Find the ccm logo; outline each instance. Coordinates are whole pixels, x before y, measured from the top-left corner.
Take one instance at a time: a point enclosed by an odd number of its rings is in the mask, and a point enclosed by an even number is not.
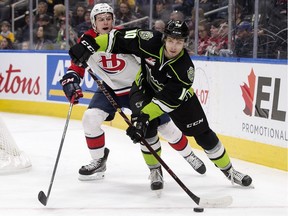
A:
[[[63,86],[68,83],[73,82],[74,82],[74,78],[70,78],[63,80],[64,81],[60,84]]]
[[[86,47],[91,53],[95,53],[95,50],[94,49],[87,41],[83,40],[81,42],[85,47],[86,45]]]
[[[204,121],[203,118],[201,119],[189,124],[187,124],[187,128],[190,128],[198,125]]]

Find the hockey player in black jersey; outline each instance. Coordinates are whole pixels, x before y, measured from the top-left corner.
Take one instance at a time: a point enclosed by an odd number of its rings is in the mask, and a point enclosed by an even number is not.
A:
[[[91,54],[97,51],[103,51],[115,53],[133,54],[141,58],[141,69],[137,75],[130,92],[130,104],[132,111],[131,120],[133,125],[128,128],[126,132],[129,137],[136,143],[140,141],[141,137],[149,138],[157,133],[158,122],[156,118],[167,112],[176,125],[185,135],[194,137],[198,145],[202,147],[210,160],[218,167],[231,182],[244,186],[250,186],[253,180],[250,176],[235,170],[223,145],[215,133],[209,126],[206,116],[197,97],[194,93],[192,86],[194,79],[194,66],[190,57],[185,48],[185,43],[188,36],[188,28],[186,22],[174,21],[170,20],[167,24],[163,33],[135,28],[133,29],[113,30],[108,34],[99,36],[95,39],[88,37],[82,37],[82,46],[74,47],[70,49],[69,53],[73,61],[78,64],[85,63],[89,58]]]

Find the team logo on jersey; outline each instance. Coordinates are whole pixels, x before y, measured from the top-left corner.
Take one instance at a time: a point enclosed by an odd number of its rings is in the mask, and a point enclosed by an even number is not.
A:
[[[153,33],[149,31],[140,31],[139,34],[140,38],[144,40],[148,40],[152,38],[153,37]]]
[[[187,75],[189,80],[192,82],[193,82],[195,73],[194,72],[194,68],[191,66],[187,71]]]
[[[139,101],[135,103],[135,106],[139,109],[143,107],[143,102],[145,101]]]
[[[146,63],[152,66],[154,66],[156,62],[155,63],[156,60],[154,58],[150,57],[149,58],[145,58]]]
[[[99,67],[104,71],[109,74],[113,74],[118,73],[122,71],[123,71],[126,66],[126,63],[124,59],[123,58],[119,58],[120,55],[114,54],[104,54],[106,55],[101,55],[100,58],[99,63]]]

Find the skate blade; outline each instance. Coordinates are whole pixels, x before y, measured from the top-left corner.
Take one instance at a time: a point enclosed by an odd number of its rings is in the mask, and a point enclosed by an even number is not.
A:
[[[158,190],[154,190],[154,192],[158,198],[161,198],[162,193],[162,189]]]
[[[246,189],[255,189],[254,185],[252,184],[248,185],[250,186],[241,186],[241,188]]]
[[[232,183],[232,187],[244,189],[255,189],[255,186],[252,184],[248,185],[250,186],[245,186],[234,183]]]
[[[98,172],[96,173],[95,173],[91,175],[83,175],[79,174],[78,179],[78,180],[83,181],[88,181],[99,180],[104,179],[105,175],[105,172]]]

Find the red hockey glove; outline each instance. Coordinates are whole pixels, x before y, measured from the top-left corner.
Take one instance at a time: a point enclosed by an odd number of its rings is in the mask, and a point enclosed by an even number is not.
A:
[[[139,115],[132,114],[131,116],[131,120],[132,126],[129,126],[127,130],[126,129],[126,133],[131,139],[134,143],[137,143],[141,141],[141,139],[145,137],[147,128],[149,124],[149,115],[142,113]]]
[[[70,102],[71,103],[76,104],[79,102],[79,98],[82,98],[83,96],[82,90],[80,86],[81,79],[77,73],[73,72],[68,72],[70,73],[65,74],[61,80],[60,81],[61,84],[64,92],[67,98]]]

